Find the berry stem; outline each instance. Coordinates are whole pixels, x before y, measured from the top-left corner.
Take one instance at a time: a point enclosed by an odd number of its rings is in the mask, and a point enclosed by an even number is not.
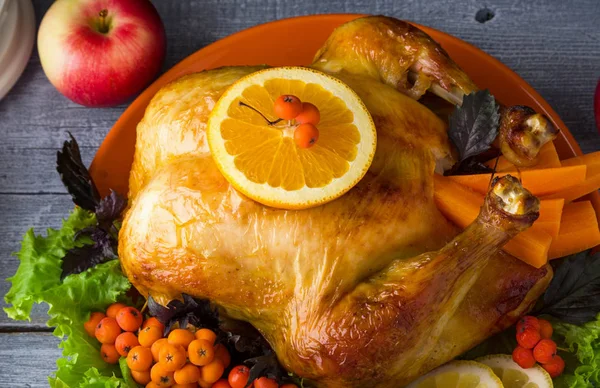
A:
[[[499,160],[499,158],[501,154],[499,153],[496,158],[493,170],[488,187],[488,191],[493,181],[494,177],[496,173],[497,167]]]
[[[560,350],[566,352],[570,352],[570,350],[566,348],[558,347],[555,349]]]
[[[257,113],[270,125],[274,125],[282,121],[282,119],[281,118],[274,121],[271,121],[263,114],[257,109],[241,101],[240,100],[239,105],[242,106],[249,108]]]
[[[148,305],[148,300],[146,300],[143,306],[140,311],[142,314],[147,307]]]

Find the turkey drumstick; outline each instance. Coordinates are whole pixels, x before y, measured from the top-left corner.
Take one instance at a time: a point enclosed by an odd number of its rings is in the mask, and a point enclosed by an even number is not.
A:
[[[353,379],[360,380],[367,375],[373,376],[373,381],[379,381],[378,374],[387,376],[389,386],[402,386],[423,373],[421,360],[431,353],[445,327],[491,257],[512,237],[531,226],[539,214],[539,200],[522,187],[517,179],[509,175],[495,179],[477,219],[458,236],[438,251],[425,253],[410,259],[393,261],[388,267],[359,285],[322,316],[302,317],[301,333],[296,338],[301,340],[298,347],[286,356],[295,358],[293,364],[302,364],[301,359],[311,359],[310,366],[319,365],[326,370],[314,370],[312,377],[321,382],[325,386],[353,386]],[[380,349],[397,349],[393,359]]]

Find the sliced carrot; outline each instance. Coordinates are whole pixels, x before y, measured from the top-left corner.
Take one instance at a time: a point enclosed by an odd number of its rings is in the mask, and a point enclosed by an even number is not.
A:
[[[534,225],[530,228],[520,233],[502,247],[504,251],[532,266],[538,268],[540,268],[548,263],[548,254],[552,241],[552,236]]]
[[[600,189],[600,174],[598,174],[578,184],[577,185],[542,197],[544,199],[564,198],[565,203],[569,203],[575,200],[593,192]]]
[[[502,155],[501,155],[497,158],[492,159],[485,163],[485,165],[491,168],[496,168],[496,171],[500,172],[505,171],[512,171],[516,170],[515,165],[510,162]]]
[[[558,236],[551,244],[548,256],[551,259],[562,257],[589,249],[600,244],[600,231],[598,227],[598,221],[596,213],[590,201],[582,201],[580,202],[575,202],[565,205],[562,218],[560,231]]]
[[[585,164],[587,167],[587,171],[588,177],[595,175],[600,174],[600,151],[595,152],[563,160],[561,162],[563,166],[570,166],[581,165]]]
[[[538,161],[535,166],[522,168],[520,170],[547,168],[554,168],[561,167],[561,162],[553,142],[547,142],[540,150],[538,156]],[[488,167],[492,168],[496,167],[496,171],[500,172],[515,171],[518,169],[502,155],[498,159],[498,164],[496,165],[496,159],[493,159],[485,163]]]
[[[483,196],[466,187],[454,182],[447,177],[442,176],[438,174],[434,174],[434,197],[437,207],[448,219],[461,228],[465,228],[475,220],[479,214],[480,208],[483,203]]]
[[[464,228],[470,224],[476,219],[484,200],[482,195],[452,181],[451,177],[444,177],[435,173],[434,178],[434,199],[439,210],[450,220],[458,226]],[[551,235],[545,231],[543,226],[535,226],[519,234],[506,244],[503,249],[507,252],[529,264],[538,268],[546,264],[548,252],[552,239]],[[560,201],[547,205],[550,212],[555,211],[558,207]],[[547,223],[556,218],[556,214],[548,214]]]
[[[540,149],[538,159],[537,165],[531,168],[556,168],[562,166],[558,153],[553,142],[548,142]]]
[[[572,187],[544,196],[544,199],[560,198],[564,198],[565,203],[569,203],[583,196],[600,189],[600,151],[564,160],[562,162],[564,166],[571,166],[586,165],[586,180]]]
[[[584,182],[586,175],[586,165],[577,165],[575,166],[561,167],[557,168],[524,170],[519,172],[508,172],[496,173],[496,176],[501,176],[509,174],[521,178],[524,187],[537,196],[542,196],[562,191]],[[456,182],[483,194],[487,193],[492,175],[490,172],[486,174],[464,175],[449,176],[449,178]]]
[[[473,222],[479,213],[480,208],[483,204],[484,196],[468,188],[453,182],[448,177],[444,177],[436,174],[434,181],[435,183],[435,198],[436,204],[442,213],[457,225],[464,228]],[[564,199],[552,199],[540,201],[540,216],[535,222],[533,226],[536,229],[542,230],[555,238],[559,233],[561,219],[564,203]]]
[[[539,228],[547,233],[554,238],[558,236],[559,232],[564,204],[564,200],[561,198],[556,199],[542,200],[540,202],[540,216],[535,222],[533,226]]]

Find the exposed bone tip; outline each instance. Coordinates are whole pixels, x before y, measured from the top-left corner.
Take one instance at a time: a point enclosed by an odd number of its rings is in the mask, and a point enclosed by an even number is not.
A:
[[[528,128],[532,135],[539,137],[541,141],[546,142],[553,139],[558,135],[559,131],[549,120],[546,116],[539,113],[537,113],[530,116],[526,119],[524,125]]]
[[[555,139],[559,131],[549,119],[542,114],[536,113],[531,108],[524,106],[513,106],[503,110],[500,126],[500,143],[501,151],[509,161],[518,166],[523,167],[532,166],[536,164],[540,149],[547,143]]]
[[[492,183],[491,193],[495,198],[494,203],[499,209],[508,214],[516,216],[526,216],[535,215],[539,214],[540,200],[522,186],[521,182],[516,178],[510,175],[501,177],[496,177]]]

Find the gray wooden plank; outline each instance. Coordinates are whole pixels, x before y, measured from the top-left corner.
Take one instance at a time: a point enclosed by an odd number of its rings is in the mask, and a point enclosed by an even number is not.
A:
[[[3,280],[15,273],[19,263],[17,258],[12,255],[20,249],[20,241],[24,233],[30,228],[34,228],[36,234],[45,234],[47,228],[55,228],[60,227],[62,218],[66,217],[73,206],[69,195],[1,195],[0,200],[0,212],[2,219],[0,226],[0,278],[0,295],[4,296],[10,287],[10,283]],[[0,331],[6,331],[10,328],[20,327],[33,329],[46,327],[45,323],[47,318],[45,305],[36,305],[33,310],[31,322],[18,322],[10,320],[3,311],[0,311]],[[3,296],[0,301],[0,307],[6,307]]]
[[[0,195],[7,194],[46,194],[59,193],[66,194],[66,191],[56,170],[56,153],[60,146],[47,148],[21,148],[17,147],[4,149],[0,154]],[[98,147],[81,147],[81,153],[83,161],[88,165],[91,161]],[[61,142],[67,139],[67,135],[59,137]],[[4,201],[0,198],[0,202]]]
[[[28,387],[26,388],[41,387],[48,387],[48,376],[54,372],[56,367],[55,361],[60,355],[60,349],[57,347],[59,340],[50,333],[0,333],[0,343],[2,347],[0,354],[0,387],[13,388]]]

